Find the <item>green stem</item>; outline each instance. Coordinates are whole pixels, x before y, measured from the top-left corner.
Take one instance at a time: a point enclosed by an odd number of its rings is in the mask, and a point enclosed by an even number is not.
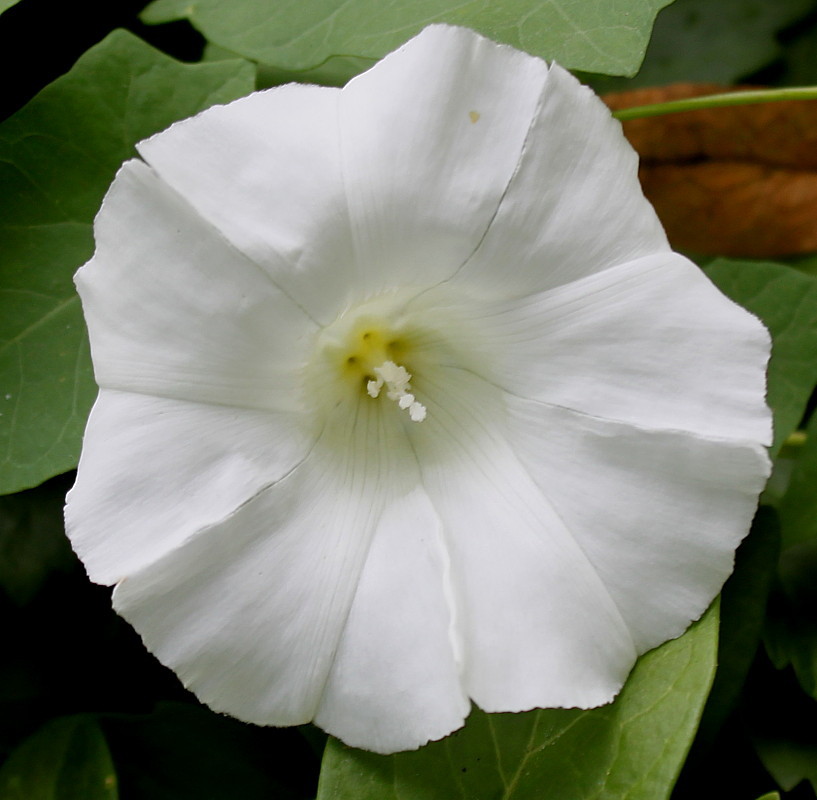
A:
[[[695,110],[762,103],[795,100],[817,100],[817,87],[791,87],[793,88],[752,90],[725,93],[688,98],[622,109],[613,112],[613,116],[622,121]]]

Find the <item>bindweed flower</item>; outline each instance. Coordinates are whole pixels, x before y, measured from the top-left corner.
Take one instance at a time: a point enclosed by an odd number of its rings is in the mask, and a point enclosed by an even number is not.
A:
[[[462,726],[472,700],[487,712],[598,705],[614,698],[639,654],[680,633],[705,610],[727,576],[767,475],[771,417],[764,401],[768,335],[758,320],[722,296],[692,263],[672,251],[636,180],[636,157],[602,103],[563,69],[460,29],[434,25],[341,90],[299,85],[278,87],[202,113],[139,144],[141,157],[122,166],[95,221],[96,255],[77,273],[100,393],[89,421],[77,480],[66,509],[68,532],[93,581],[114,585],[113,605],[140,633],[149,649],[211,708],[254,723],[289,726],[311,720],[349,744],[385,753],[417,747]]]

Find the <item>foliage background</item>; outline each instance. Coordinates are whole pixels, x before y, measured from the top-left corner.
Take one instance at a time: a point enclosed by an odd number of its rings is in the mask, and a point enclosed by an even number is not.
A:
[[[209,105],[293,78],[339,84],[436,18],[469,25],[537,54],[560,59],[600,91],[659,85],[679,80],[786,85],[817,83],[817,2],[813,0],[623,0],[614,4],[600,0],[402,3],[348,2],[333,34],[295,46],[299,29],[317,26],[338,5],[330,0],[293,6],[262,0],[159,0],[141,16],[145,2],[95,3],[3,0],[0,4],[0,56],[4,77],[0,134],[0,453],[0,613],[4,641],[0,660],[0,800],[125,798],[163,800],[247,798],[471,799],[712,798],[814,798],[817,785],[817,420],[811,421],[817,360],[817,256],[781,252],[768,261],[716,259],[717,250],[695,256],[722,290],[762,318],[775,338],[769,394],[776,420],[776,472],[719,603],[683,637],[645,656],[615,704],[594,711],[557,710],[518,715],[473,715],[464,731],[415,753],[384,757],[343,748],[311,727],[281,730],[244,725],[201,707],[143,648],[136,634],[110,611],[109,590],[89,584],[63,535],[61,511],[87,410],[94,395],[82,321],[69,277],[91,253],[90,222],[119,162],[130,156],[133,142]],[[659,11],[643,68],[635,73]],[[720,200],[728,218],[730,199]]]

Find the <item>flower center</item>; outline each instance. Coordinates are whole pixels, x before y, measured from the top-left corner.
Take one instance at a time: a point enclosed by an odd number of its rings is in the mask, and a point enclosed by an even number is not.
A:
[[[308,401],[320,412],[315,421],[326,420],[325,414],[348,408],[352,420],[375,419],[370,414],[391,416],[396,413],[408,422],[422,422],[428,415],[422,392],[428,391],[429,380],[436,381],[437,366],[442,353],[437,350],[438,334],[409,306],[416,293],[396,291],[375,297],[347,310],[320,332],[316,340],[312,357],[306,367],[303,384]]]
[[[411,373],[395,360],[405,354],[408,348],[406,341],[390,333],[386,325],[380,321],[367,320],[361,325],[356,326],[348,333],[342,349],[345,353],[344,372],[352,381],[365,386],[367,395],[373,399],[380,397],[384,387],[386,398],[397,403],[399,408],[407,411],[412,421],[419,422],[425,419],[427,411],[411,391]]]
[[[449,458],[445,447],[436,447],[445,426],[466,425],[482,417],[486,404],[502,412],[492,368],[495,349],[490,340],[491,328],[473,319],[471,299],[465,293],[442,286],[423,291],[411,287],[385,292],[344,308],[333,321],[321,328],[310,340],[311,355],[303,366],[301,387],[305,424],[313,426],[321,445],[334,452],[356,453],[362,469],[383,470],[414,469],[420,450],[427,464]],[[468,437],[482,437],[480,426],[470,427]],[[479,405],[473,414],[466,410]]]

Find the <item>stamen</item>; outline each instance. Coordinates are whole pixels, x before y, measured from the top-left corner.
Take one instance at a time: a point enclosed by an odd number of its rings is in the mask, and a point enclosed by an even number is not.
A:
[[[372,398],[376,398],[380,395],[381,389],[385,385],[387,390],[386,395],[388,399],[396,401],[401,409],[408,410],[411,421],[422,422],[428,414],[425,406],[418,402],[410,391],[411,387],[410,383],[411,375],[403,366],[396,364],[392,361],[388,360],[381,365],[373,369],[377,379],[367,381],[367,392]]]
[[[367,383],[367,392],[369,396],[376,399],[379,395],[384,382],[382,378],[378,378],[377,380],[369,380]]]

